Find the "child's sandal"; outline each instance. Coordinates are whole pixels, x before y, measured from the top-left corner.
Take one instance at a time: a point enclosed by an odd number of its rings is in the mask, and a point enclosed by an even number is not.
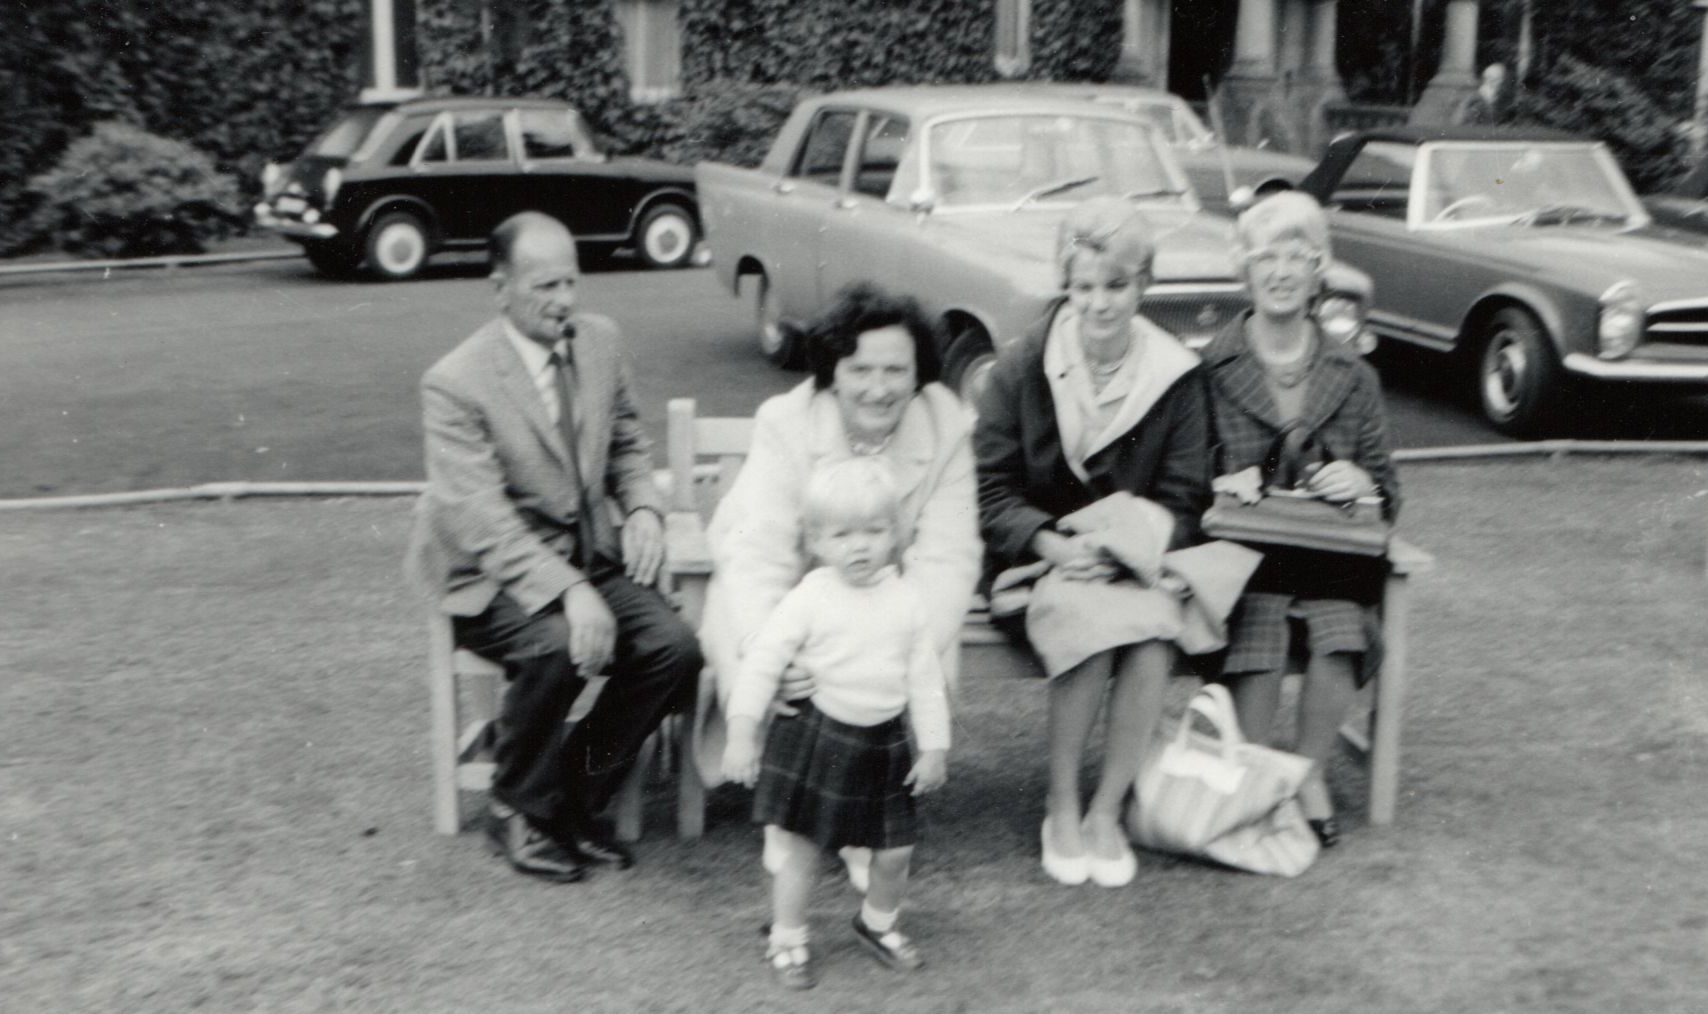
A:
[[[860,915],[856,914],[853,920],[853,927],[857,937],[872,953],[877,960],[896,971],[915,971],[924,966],[924,959],[910,939],[895,929],[881,934],[874,931],[866,925]]]
[[[805,945],[788,947],[771,947],[767,953],[767,960],[775,977],[782,986],[793,990],[804,990],[813,988],[816,984],[809,947]]]

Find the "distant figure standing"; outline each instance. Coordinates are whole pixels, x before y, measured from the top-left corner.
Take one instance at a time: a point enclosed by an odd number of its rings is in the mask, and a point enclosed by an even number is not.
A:
[[[1508,105],[1506,89],[1507,73],[1505,65],[1497,62],[1489,64],[1483,69],[1477,91],[1462,103],[1455,119],[1457,123],[1465,125],[1492,125],[1505,121],[1508,111]]]

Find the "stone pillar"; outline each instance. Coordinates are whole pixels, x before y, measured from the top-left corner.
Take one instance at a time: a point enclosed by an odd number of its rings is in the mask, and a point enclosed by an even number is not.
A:
[[[1309,22],[1307,0],[1277,0],[1281,5],[1278,11],[1275,48],[1277,74],[1284,79],[1296,82],[1301,79],[1306,62]]]
[[[1168,84],[1171,6],[1168,0],[1123,0],[1121,49],[1112,78],[1117,81],[1165,89]]]
[[[390,99],[415,93],[420,88],[419,65],[415,35],[415,0],[368,0],[365,19],[367,42],[363,50],[361,99],[365,101]]]
[[[1304,133],[1310,154],[1318,154],[1332,138],[1333,130],[1327,119],[1327,109],[1330,105],[1346,102],[1346,96],[1337,66],[1338,0],[1313,0],[1310,7],[1310,22],[1308,62],[1303,72],[1304,88],[1308,102],[1309,117]]]
[[[1708,0],[1694,0],[1693,7],[1702,13],[1704,18],[1703,36],[1699,56],[1694,113],[1694,128],[1691,132],[1691,153],[1700,160],[1708,146]]]
[[[1411,115],[1412,123],[1452,123],[1463,102],[1476,91],[1478,80],[1474,64],[1477,38],[1478,0],[1449,0],[1446,11],[1446,26],[1442,57],[1438,70],[1425,89]]]
[[[1222,82],[1220,92],[1228,136],[1224,140],[1235,145],[1255,145],[1266,142],[1271,146],[1291,148],[1297,143],[1289,136],[1278,94],[1275,52],[1276,31],[1275,0],[1240,0],[1236,29],[1234,62]]]

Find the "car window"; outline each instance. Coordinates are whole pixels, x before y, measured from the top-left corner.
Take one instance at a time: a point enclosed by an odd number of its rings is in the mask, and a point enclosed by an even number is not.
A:
[[[1370,141],[1353,159],[1330,195],[1328,203],[1346,210],[1378,214],[1403,220],[1406,216],[1412,171],[1417,150],[1413,145],[1395,142]]]
[[[430,129],[427,137],[421,144],[417,160],[422,163],[446,163],[449,159],[448,132],[443,118],[438,118]]]
[[[363,107],[351,111],[309,145],[306,154],[331,158],[347,158],[354,152],[385,113],[386,109],[375,107]]]
[[[453,117],[456,159],[460,162],[508,160],[509,153],[502,112],[497,110],[482,110],[478,111],[459,111]]]
[[[834,110],[821,113],[814,122],[803,145],[793,175],[825,183],[834,186],[838,184],[844,159],[852,137],[857,114],[852,111]]]
[[[869,117],[852,188],[857,192],[885,199],[891,192],[908,137],[908,122],[902,118],[878,115]]]
[[[396,133],[399,142],[388,162],[393,166],[405,166],[410,163],[423,138],[431,127],[434,121],[433,114],[427,114],[408,117]]]
[[[1054,114],[1023,114],[956,118],[931,125],[929,133],[929,179],[943,208],[1028,203],[1059,206],[1072,205],[1097,195],[1125,196],[1131,199],[1179,203],[1187,189],[1155,131],[1126,119]]]
[[[561,109],[522,108],[519,113],[523,157],[529,159],[546,159],[573,158],[586,154],[580,150],[578,134],[571,112]]]
[[[1427,167],[1427,186],[1421,198],[1420,219],[1425,222],[1458,222],[1486,219],[1510,220],[1549,208],[1572,209],[1574,214],[1625,218],[1635,210],[1625,203],[1615,167],[1598,158],[1595,149],[1587,145],[1475,142],[1433,145]]]

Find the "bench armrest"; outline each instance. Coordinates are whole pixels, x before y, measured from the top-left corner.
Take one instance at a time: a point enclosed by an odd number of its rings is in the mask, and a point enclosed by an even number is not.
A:
[[[697,513],[689,511],[671,511],[665,516],[666,564],[670,574],[677,576],[709,576],[712,570],[712,561],[703,522]]]

